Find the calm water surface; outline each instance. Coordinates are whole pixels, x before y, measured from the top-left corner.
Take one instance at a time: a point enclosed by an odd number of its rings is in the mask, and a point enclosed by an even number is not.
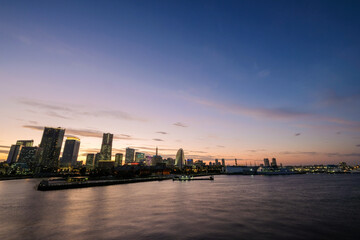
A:
[[[140,183],[100,187],[43,192],[36,191],[35,186],[40,180],[35,179],[23,180],[0,181],[0,239],[159,239],[360,239],[360,175],[302,175],[298,176],[215,176],[215,181],[174,182],[170,181]]]

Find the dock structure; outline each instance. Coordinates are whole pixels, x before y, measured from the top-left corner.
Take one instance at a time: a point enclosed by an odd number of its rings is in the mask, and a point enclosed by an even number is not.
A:
[[[56,181],[42,180],[39,184],[37,188],[37,190],[41,191],[60,190],[64,189],[83,188],[89,187],[104,186],[122,184],[136,183],[143,182],[156,181],[160,181],[172,179],[172,177],[168,176],[158,176],[160,177],[139,178],[129,179],[107,180],[102,180],[76,181],[72,181],[68,182],[64,180],[62,181]]]

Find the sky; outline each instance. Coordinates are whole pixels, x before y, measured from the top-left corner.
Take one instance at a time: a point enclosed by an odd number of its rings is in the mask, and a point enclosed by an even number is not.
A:
[[[102,132],[114,133],[113,154],[124,152],[126,147],[133,147],[152,156],[157,145],[163,157],[175,157],[177,149],[184,148],[186,158],[212,161],[216,158],[225,158],[231,165],[237,157],[239,164],[260,164],[264,158],[276,157],[279,163],[286,165],[315,164],[331,164],[344,161],[350,164],[360,164],[360,26],[360,1],[174,1],[13,1],[0,0],[0,161],[6,160],[10,145],[21,139],[34,139],[35,145],[40,144],[43,126],[66,128],[65,136],[78,136],[81,140],[79,160],[84,160],[87,153],[100,152]]]

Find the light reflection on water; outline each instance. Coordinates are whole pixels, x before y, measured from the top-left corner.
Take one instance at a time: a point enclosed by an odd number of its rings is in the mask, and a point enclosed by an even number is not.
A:
[[[170,181],[137,183],[133,184],[43,192],[36,191],[35,186],[40,180],[35,179],[25,180],[0,181],[0,239],[167,239],[355,239],[359,236],[357,227],[360,226],[360,175],[301,175],[299,176],[215,176],[215,181],[174,182]]]

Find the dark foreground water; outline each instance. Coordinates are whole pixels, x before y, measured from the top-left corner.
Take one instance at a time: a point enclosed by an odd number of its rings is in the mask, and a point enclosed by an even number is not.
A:
[[[22,180],[0,181],[0,239],[72,239],[76,240],[87,239],[360,239],[360,175],[301,175],[300,176],[215,176],[215,181],[174,182],[170,181],[140,183],[100,187],[43,192],[36,191],[35,186],[40,180]]]

